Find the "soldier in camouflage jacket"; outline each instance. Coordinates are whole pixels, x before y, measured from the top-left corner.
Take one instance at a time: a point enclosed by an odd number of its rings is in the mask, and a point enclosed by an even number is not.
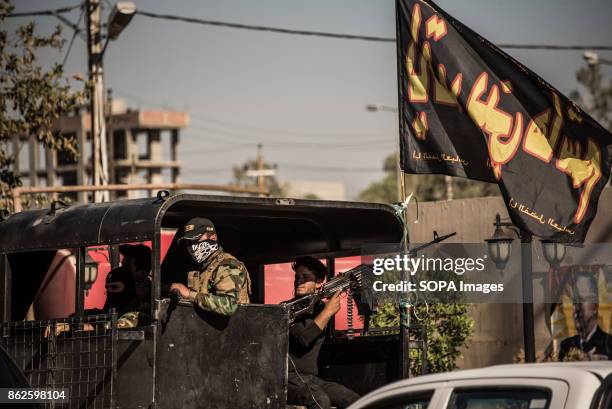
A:
[[[249,274],[244,264],[230,254],[223,251],[218,242],[218,238],[213,224],[209,219],[201,218],[193,218],[180,230],[178,242],[186,245],[189,253],[199,268],[188,273],[187,286],[179,283],[173,283],[170,287],[171,291],[179,292],[181,297],[191,301],[204,310],[226,316],[230,316],[236,311],[237,305],[249,302],[250,284]]]

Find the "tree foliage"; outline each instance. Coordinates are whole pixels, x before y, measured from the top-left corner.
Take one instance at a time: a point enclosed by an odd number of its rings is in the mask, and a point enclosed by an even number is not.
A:
[[[461,348],[465,346],[474,329],[474,321],[469,315],[469,306],[465,304],[456,304],[437,303],[428,305],[422,304],[415,307],[411,319],[412,323],[424,326],[427,337],[427,363],[428,373],[433,373],[450,371],[456,368],[456,361],[461,355]],[[399,327],[399,310],[397,305],[391,304],[383,304],[376,313],[372,315],[370,322],[371,328]],[[421,373],[422,361],[417,351],[413,351],[410,356],[410,373],[416,375]]]
[[[242,187],[255,188],[259,187],[257,177],[246,176],[247,170],[252,170],[257,169],[257,160],[251,159],[246,161],[242,166],[233,166],[233,177],[232,184]],[[265,187],[272,197],[276,197],[283,196],[284,190],[276,177],[277,176],[265,176]],[[275,169],[274,165],[267,163],[263,163],[263,169]]]
[[[374,182],[359,194],[359,200],[374,202],[392,203],[398,201],[398,171],[395,155],[390,155],[384,160],[383,169],[386,175],[379,181]],[[441,200],[445,199],[446,189],[445,177],[442,175],[418,175],[406,174],[405,177],[406,188],[408,192],[414,192],[417,198],[421,201],[428,201]],[[495,196],[500,194],[498,185],[456,177],[452,178],[453,188],[453,197],[457,199],[473,197]]]
[[[576,74],[576,78],[581,87],[581,90],[576,90],[571,93],[572,99],[581,106],[584,110],[590,114],[609,130],[612,131],[612,78],[606,78],[602,72],[601,66],[598,64],[592,66],[588,65],[578,70]]]
[[[57,63],[48,68],[44,68],[37,62],[37,52],[44,48],[62,50],[63,42],[61,35],[61,28],[59,24],[49,36],[38,34],[34,23],[30,22],[17,28],[13,34],[4,29],[0,30],[0,209],[9,209],[12,188],[22,185],[20,179],[13,169],[18,153],[9,149],[14,136],[34,136],[48,148],[64,151],[75,158],[78,154],[75,140],[53,130],[53,124],[60,117],[72,111],[82,99],[83,92],[73,92],[64,76],[63,66]],[[6,27],[5,20],[14,8],[9,0],[0,0],[0,26]]]

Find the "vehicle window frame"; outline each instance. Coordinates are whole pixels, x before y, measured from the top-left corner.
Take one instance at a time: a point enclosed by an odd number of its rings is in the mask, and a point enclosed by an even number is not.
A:
[[[534,386],[518,385],[514,386],[510,385],[482,385],[478,386],[474,386],[454,387],[452,390],[445,409],[455,409],[455,405],[458,394],[462,393],[479,392],[493,392],[500,391],[498,392],[513,391],[537,391],[546,393],[546,405],[543,409],[551,409],[551,405],[553,398],[553,391],[549,388],[538,386]]]
[[[361,407],[363,409],[395,409],[399,405],[408,405],[405,401],[407,398],[412,399],[429,399],[426,409],[435,408],[432,404],[436,402],[436,395],[438,392],[436,388],[429,388],[421,390],[406,392],[401,392],[382,397],[381,399]]]

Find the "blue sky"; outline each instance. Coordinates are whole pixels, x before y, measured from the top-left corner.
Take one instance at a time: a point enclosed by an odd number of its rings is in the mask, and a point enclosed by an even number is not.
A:
[[[256,143],[263,142],[265,159],[278,164],[280,180],[337,180],[345,183],[350,198],[373,181],[382,177],[382,161],[397,145],[397,116],[391,113],[368,113],[364,107],[369,103],[397,104],[395,44],[297,36],[195,25],[136,16],[130,25],[116,42],[110,44],[105,57],[106,85],[133,108],[162,107],[188,110],[192,116],[192,124],[183,134],[181,156],[184,165],[183,182],[226,183],[231,179],[231,167],[255,156]],[[582,44],[612,45],[612,3],[608,0],[587,0],[580,2],[564,0],[438,0],[437,4],[455,17],[495,43]],[[394,2],[390,0],[313,0],[309,1],[251,0],[186,1],[136,0],[137,8],[148,11],[240,23],[309,30],[391,37],[395,35]],[[575,71],[583,65],[581,51],[531,51],[509,50],[511,54],[566,94],[576,88]],[[66,73],[86,73],[85,43],[77,38],[67,61]],[[76,0],[48,1],[18,0],[16,11],[38,10],[76,4]],[[51,17],[38,17],[40,30],[49,30],[58,21]],[[43,53],[40,58],[46,63],[62,59],[64,54]],[[73,22],[79,18],[79,11],[67,15]],[[600,52],[601,57],[612,59],[612,52]],[[24,19],[12,19],[8,24],[13,27]],[[612,74],[612,67],[604,67],[606,74]]]

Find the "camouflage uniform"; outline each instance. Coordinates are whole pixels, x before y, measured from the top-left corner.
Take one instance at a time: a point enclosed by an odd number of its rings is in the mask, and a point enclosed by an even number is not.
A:
[[[147,279],[143,284],[140,284],[139,291],[141,293],[140,298],[136,298],[129,311],[120,316],[117,321],[117,328],[133,328],[138,326],[147,325],[151,322],[150,315],[150,283]]]
[[[190,290],[189,299],[204,310],[227,316],[233,315],[238,304],[244,304],[249,302],[250,286],[250,278],[245,265],[230,254],[218,249],[200,269],[188,273],[187,286]]]
[[[141,304],[137,310],[128,312],[119,317],[117,321],[117,328],[133,328],[139,326],[145,325],[150,322],[150,303],[146,302]]]

